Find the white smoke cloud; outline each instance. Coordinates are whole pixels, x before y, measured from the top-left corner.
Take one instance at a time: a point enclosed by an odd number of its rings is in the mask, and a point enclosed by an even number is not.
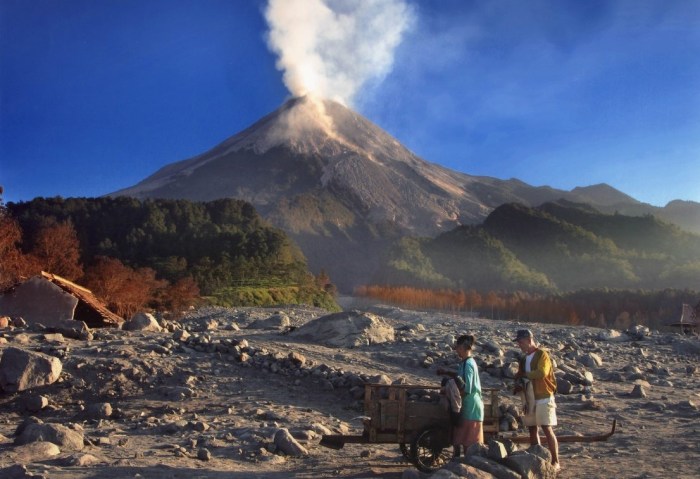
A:
[[[277,67],[284,72],[284,83],[294,96],[311,95],[351,104],[354,96],[367,80],[381,80],[391,70],[394,52],[404,34],[413,22],[413,9],[403,0],[270,0],[264,13],[270,29],[267,38],[269,48],[278,55]]]

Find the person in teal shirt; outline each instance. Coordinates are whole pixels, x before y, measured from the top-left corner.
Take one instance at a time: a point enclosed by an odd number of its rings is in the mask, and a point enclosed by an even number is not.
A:
[[[471,445],[484,442],[483,433],[484,406],[482,398],[482,391],[477,364],[472,356],[472,351],[475,344],[475,339],[473,335],[465,334],[458,337],[453,348],[461,360],[456,374],[442,369],[438,369],[438,373],[462,379],[457,383],[464,386],[461,391],[462,402],[459,417],[459,421],[455,428],[453,442],[457,446],[462,445],[465,451]]]

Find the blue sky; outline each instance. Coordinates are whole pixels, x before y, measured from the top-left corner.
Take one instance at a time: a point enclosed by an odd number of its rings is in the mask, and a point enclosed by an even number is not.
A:
[[[350,106],[389,132],[422,158],[469,174],[520,179],[528,183],[566,189],[604,182],[642,201],[661,206],[673,199],[700,200],[700,2],[664,0],[480,0],[405,0],[410,19],[386,71],[363,82]],[[37,196],[98,196],[135,184],[164,165],[200,154],[277,108],[290,94],[266,41],[265,0],[0,0],[0,180],[6,201],[29,200]]]

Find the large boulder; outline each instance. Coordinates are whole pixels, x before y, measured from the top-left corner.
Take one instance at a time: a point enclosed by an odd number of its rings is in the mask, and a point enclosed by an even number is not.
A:
[[[599,332],[596,339],[603,341],[617,342],[628,341],[629,337],[625,335],[624,337],[621,332],[617,330],[612,329],[608,330],[604,330]]]
[[[291,323],[290,319],[284,312],[278,312],[265,319],[257,320],[250,324],[246,329],[255,329],[278,330],[284,330],[290,327]]]
[[[155,317],[152,314],[143,312],[138,312],[128,321],[122,324],[122,330],[133,331],[150,331],[161,332],[162,329]]]
[[[505,465],[518,473],[523,477],[535,477],[539,479],[555,479],[557,475],[556,470],[549,460],[548,460],[526,451],[517,451],[505,460]]]
[[[352,310],[354,311],[335,313],[321,317],[307,323],[293,331],[293,335],[332,347],[352,347],[389,342],[394,340],[394,328],[389,325],[381,318],[373,314]]]
[[[57,320],[50,326],[45,327],[47,332],[52,332],[59,333],[66,337],[76,339],[90,339],[90,330],[85,322],[69,319],[64,319],[62,320]]]
[[[528,477],[520,474],[497,462],[477,455],[470,455],[465,458],[464,462],[469,465],[486,472],[499,479],[521,479],[521,477]]]
[[[487,472],[457,461],[450,461],[445,467],[445,469],[449,470],[455,475],[461,478],[478,479],[494,479],[495,476]],[[420,472],[418,477],[421,477]],[[432,479],[435,476],[431,476]]]
[[[61,452],[59,446],[51,442],[45,441],[38,441],[17,446],[8,453],[8,459],[20,463],[27,463],[45,461],[59,455]],[[18,476],[26,479],[28,477],[35,477],[33,476]],[[3,479],[7,476],[3,476],[0,470],[0,475]]]
[[[46,475],[37,475],[30,473],[24,464],[15,464],[10,466],[0,468],[0,476],[4,479],[45,479]],[[28,460],[24,457],[20,457],[21,462],[33,462],[32,460]],[[9,459],[14,460],[16,459],[11,453]],[[47,455],[42,456],[47,458]]]
[[[60,376],[62,369],[62,363],[58,358],[44,354],[12,347],[5,349],[0,362],[0,388],[6,392],[16,392],[54,383]]]
[[[20,427],[20,431],[14,442],[18,445],[28,444],[40,441],[49,442],[55,444],[61,448],[74,451],[81,451],[84,447],[84,437],[82,433],[59,424],[48,424],[44,423],[39,420],[27,421]]]
[[[0,295],[0,316],[21,317],[26,324],[41,324],[45,326],[50,326],[67,319],[72,319],[79,302],[78,298],[62,289],[62,288],[41,276],[37,275],[19,284],[10,292]],[[14,326],[20,327],[18,323]]]

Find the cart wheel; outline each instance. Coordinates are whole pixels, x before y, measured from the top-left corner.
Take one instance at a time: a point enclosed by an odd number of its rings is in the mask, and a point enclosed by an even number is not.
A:
[[[446,464],[453,458],[454,452],[449,440],[449,432],[443,428],[434,427],[425,429],[414,438],[411,449],[412,461],[419,470],[423,472],[432,472],[442,467]]]

